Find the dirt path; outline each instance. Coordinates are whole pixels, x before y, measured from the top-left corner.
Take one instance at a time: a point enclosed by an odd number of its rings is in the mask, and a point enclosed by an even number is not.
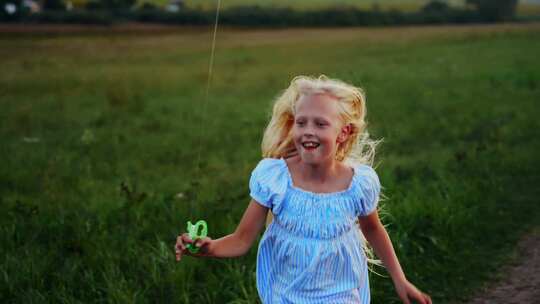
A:
[[[478,293],[468,304],[500,304],[498,303],[511,304],[518,303],[527,304],[540,303],[540,228],[528,233],[522,238],[518,244],[517,253],[518,258],[508,265],[503,268],[501,272],[501,279],[489,285]]]

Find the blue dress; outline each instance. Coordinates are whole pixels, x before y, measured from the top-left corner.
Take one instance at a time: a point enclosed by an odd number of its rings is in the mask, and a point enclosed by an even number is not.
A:
[[[355,165],[352,181],[347,190],[329,193],[316,193],[304,190],[294,186],[285,159],[262,159],[252,173],[249,184],[251,197],[260,204],[271,209],[274,219],[265,231],[258,248],[256,281],[259,295],[263,304],[302,303],[340,304],[349,303],[370,303],[370,296],[367,263],[358,226],[355,222],[358,216],[366,216],[376,209],[380,188],[378,176],[369,165]]]

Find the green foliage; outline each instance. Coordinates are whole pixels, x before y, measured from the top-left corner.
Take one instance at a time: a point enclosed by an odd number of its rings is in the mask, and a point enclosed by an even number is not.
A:
[[[58,24],[85,24],[108,25],[117,22],[116,18],[109,12],[101,10],[74,10],[70,11],[42,11],[44,12],[29,15],[24,18],[24,22],[33,23]]]
[[[518,0],[466,0],[466,3],[473,5],[484,19],[484,20],[492,22],[495,21],[501,21],[510,20],[515,17],[516,9],[518,4]]]
[[[381,10],[376,6],[370,10],[360,8],[356,6],[329,6],[314,10],[301,10],[288,7],[252,6],[232,6],[222,9],[220,13],[220,24],[224,25],[258,27],[327,27],[396,25],[491,22],[507,20],[511,16],[506,14],[512,10],[512,17],[515,12],[516,0],[510,10],[508,3],[497,5],[492,4],[488,5],[478,2],[477,10],[450,6],[445,2],[433,1],[428,3],[419,11]],[[175,13],[165,11],[149,5],[135,6],[135,0],[92,0],[86,4],[86,10],[62,11],[54,11],[48,10],[27,16],[10,17],[14,20],[37,23],[70,23],[93,24],[109,24],[115,22],[125,22],[132,21],[154,23],[193,25],[212,25],[215,19],[215,10],[195,9],[186,7]]]
[[[45,10],[66,10],[66,5],[64,0],[43,0],[42,5],[42,9]]]
[[[215,18],[212,13],[203,11],[186,9],[180,11],[176,13],[171,13],[158,10],[146,9],[142,9],[133,13],[133,18],[139,22],[160,23],[170,24],[193,25],[209,25],[214,22]],[[220,20],[220,24],[223,24],[222,20]]]
[[[445,1],[435,0],[431,0],[423,6],[421,10],[424,12],[433,12],[435,13],[444,12],[450,9],[450,7]]]
[[[253,6],[239,6],[223,9],[220,13],[220,24],[226,25],[260,27],[294,27],[363,26],[421,24],[446,23],[468,23],[477,22],[481,20],[475,12],[470,10],[450,8],[435,11],[431,9],[417,12],[402,12],[395,10],[388,11],[374,10],[362,10],[355,7],[330,7],[318,10],[312,10],[302,11],[289,8]],[[185,9],[177,13],[167,13],[159,11],[143,11],[133,14],[135,20],[142,22],[151,22],[185,24],[202,24],[211,25],[214,21],[215,12]]]
[[[208,101],[204,99],[211,34],[199,30],[126,34],[97,33],[81,35],[0,37],[1,90],[0,133],[0,238],[0,303],[64,302],[213,303],[258,303],[255,281],[256,243],[245,257],[224,260],[184,258],[181,263],[174,263],[173,243],[189,220],[206,219],[210,236],[217,239],[234,231],[249,201],[248,176],[260,158],[260,141],[274,98],[296,74],[324,74],[349,81],[367,89],[369,131],[374,138],[384,138],[377,155],[377,169],[385,194],[386,224],[401,263],[409,279],[432,295],[436,303],[459,303],[497,271],[521,233],[540,222],[538,176],[540,140],[537,101],[540,95],[539,30],[525,26],[512,32],[460,32],[455,28],[349,30],[236,31],[221,29],[218,36],[214,74]],[[374,303],[399,303],[390,279],[370,276]]]
[[[87,7],[91,9],[100,9],[112,11],[114,12],[117,11],[127,10],[133,7],[136,2],[136,0],[93,0],[88,2]]]

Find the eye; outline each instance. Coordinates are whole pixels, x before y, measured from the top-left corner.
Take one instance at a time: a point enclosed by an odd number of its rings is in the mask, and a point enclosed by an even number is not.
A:
[[[302,126],[306,123],[303,121],[296,121],[296,123],[298,126]]]
[[[317,122],[317,126],[321,127],[326,126],[326,123],[322,122]]]

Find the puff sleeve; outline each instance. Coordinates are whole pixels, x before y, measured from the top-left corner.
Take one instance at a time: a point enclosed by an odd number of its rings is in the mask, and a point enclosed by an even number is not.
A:
[[[357,168],[359,172],[359,197],[357,200],[357,205],[356,216],[366,216],[370,214],[375,211],[378,204],[380,191],[381,187],[379,179],[377,174],[373,168],[366,165],[362,165]]]
[[[249,183],[250,195],[255,201],[264,206],[271,209],[275,215],[279,212],[279,206],[283,198],[286,191],[286,177],[284,169],[286,169],[286,165],[282,160],[278,159],[265,158],[259,162],[255,169],[252,171]]]

